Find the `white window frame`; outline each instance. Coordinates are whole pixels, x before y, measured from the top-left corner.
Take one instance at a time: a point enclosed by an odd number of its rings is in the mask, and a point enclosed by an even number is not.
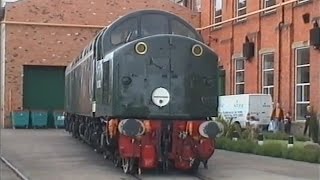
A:
[[[239,14],[240,11],[245,9],[246,11],[245,15],[246,13],[247,15],[247,0],[245,0],[246,2],[246,6],[241,8],[238,8],[238,5],[240,0],[236,0],[236,15],[238,18]],[[238,22],[244,21],[248,18],[246,17],[238,19],[235,21]]]
[[[309,64],[298,65],[298,57],[297,55],[299,50],[304,49],[309,49],[308,45],[303,47],[301,47],[295,48],[295,81],[295,117],[296,121],[305,121],[305,119],[296,119],[298,118],[297,113],[297,105],[300,104],[310,104],[310,101],[298,101],[297,95],[298,93],[298,87],[302,87],[302,92],[300,93],[304,94],[304,88],[305,86],[309,86],[310,88],[310,80],[309,78],[309,83],[299,83],[297,82],[298,72],[298,68],[307,67],[309,67],[309,74],[310,72],[310,58],[309,60]],[[310,75],[309,76],[310,78]],[[310,92],[309,93],[310,95]],[[304,100],[304,97],[303,98]]]
[[[235,72],[234,77],[235,77],[234,81],[235,79],[234,84],[235,82],[234,94],[241,94],[237,92],[237,86],[240,85],[244,85],[244,92],[242,93],[245,93],[245,59],[243,58],[235,58],[234,61],[234,67],[235,71],[233,72]],[[243,82],[237,82],[237,73],[239,72],[243,72],[244,76],[244,78]],[[237,70],[237,61],[243,61],[244,66],[243,69],[241,69]]]
[[[202,1],[200,0],[193,0],[191,4],[192,4],[192,11],[197,12],[201,12],[201,5]]]
[[[267,10],[266,10],[262,13],[267,14],[273,12],[277,11],[276,10],[276,8],[271,9]],[[267,8],[267,0],[263,0],[263,8]],[[273,6],[277,4],[277,0],[274,5],[271,6]],[[271,7],[270,5],[269,7]]]
[[[218,0],[213,0],[214,4],[213,2],[213,23],[215,24],[217,19],[221,18],[221,21],[220,21],[216,23],[222,22],[222,15],[223,11],[222,13],[223,7],[223,0],[219,0],[221,1],[221,15],[216,15],[216,1]],[[219,28],[223,25],[221,24],[222,25],[218,25],[213,27],[214,29]]]
[[[309,1],[311,0],[297,0],[296,3],[299,4],[304,3]]]
[[[274,78],[273,81],[273,85],[271,85],[265,86],[264,83],[264,76],[265,72],[272,71],[273,73],[273,79],[275,75],[274,70],[275,57],[275,53],[273,52],[267,52],[269,53],[265,53],[261,55],[262,60],[261,63],[262,63],[261,65],[262,69],[261,73],[263,74],[261,74],[262,80],[262,94],[264,91],[264,89],[267,89],[268,93],[266,94],[270,94],[270,89],[272,88],[273,90],[273,94],[272,99],[274,102]],[[269,55],[272,54],[273,54],[273,68],[265,69],[264,66],[265,56]]]

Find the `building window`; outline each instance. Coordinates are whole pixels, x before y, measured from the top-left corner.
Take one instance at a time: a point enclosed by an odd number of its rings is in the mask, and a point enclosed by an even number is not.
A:
[[[221,22],[222,22],[222,8],[223,0],[214,0],[214,12],[213,10],[214,14],[213,13],[214,20],[214,24]],[[214,26],[214,28],[217,28],[222,26],[220,25],[216,25],[218,26]]]
[[[306,107],[309,105],[310,101],[310,54],[308,46],[303,48],[300,48],[296,49],[295,55],[296,59],[296,119],[299,120],[305,120],[304,116],[306,113]]]
[[[246,10],[247,0],[237,0],[236,9],[236,14],[237,16],[241,16],[246,14]],[[246,17],[242,18],[237,19],[237,22],[242,21],[246,19]]]
[[[193,2],[193,6],[192,10],[196,12],[201,12],[201,2],[203,1],[199,0],[194,0]]]
[[[240,59],[235,59],[235,94],[244,94],[245,92],[245,60],[242,58],[238,58]]]
[[[310,1],[311,0],[298,0],[297,3],[298,4],[299,4]]]
[[[263,0],[263,8],[266,8],[276,5],[276,0]],[[276,8],[274,8],[264,11],[264,13],[268,13],[276,11]]]
[[[262,55],[262,90],[264,94],[270,94],[273,100],[274,94],[274,53],[267,53]]]
[[[201,11],[201,0],[169,0],[171,1],[178,4],[182,6],[184,6],[192,10],[192,11],[199,12]]]

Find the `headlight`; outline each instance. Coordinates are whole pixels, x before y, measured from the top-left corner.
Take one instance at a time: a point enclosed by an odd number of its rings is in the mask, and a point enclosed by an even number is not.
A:
[[[198,57],[202,55],[203,53],[203,49],[201,45],[197,44],[195,44],[194,46],[193,44],[192,51],[193,55]]]
[[[119,122],[118,129],[121,134],[131,137],[135,137],[142,136],[145,132],[145,127],[143,123],[139,120],[135,119],[125,119]]]
[[[135,49],[136,53],[140,54],[141,55],[146,54],[147,50],[148,50],[147,45],[147,44],[143,42],[139,42],[135,45]]]
[[[203,122],[199,127],[199,132],[201,136],[206,138],[210,138],[215,139],[213,138],[219,137],[223,134],[224,128],[223,130],[223,125],[219,123],[216,121],[205,121],[207,122]]]

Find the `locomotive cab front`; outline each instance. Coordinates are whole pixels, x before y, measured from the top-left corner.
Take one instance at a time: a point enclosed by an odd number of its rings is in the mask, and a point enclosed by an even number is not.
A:
[[[110,47],[114,46],[115,49],[107,54],[104,59],[97,63],[104,72],[100,74],[101,80],[108,84],[100,89],[108,98],[102,104],[110,107],[113,116],[124,118],[173,119],[202,119],[217,115],[218,93],[218,57],[211,49],[204,44],[202,39],[194,29],[188,24],[172,15],[150,12],[151,13],[137,14],[120,22],[113,28],[111,25],[108,36],[103,37],[103,42],[111,42],[105,47]]]

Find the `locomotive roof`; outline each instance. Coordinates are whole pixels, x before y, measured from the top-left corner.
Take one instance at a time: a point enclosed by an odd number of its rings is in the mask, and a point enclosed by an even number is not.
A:
[[[194,33],[196,39],[203,42],[203,38],[202,37],[190,23],[183,18],[172,13],[167,11],[155,9],[148,9],[144,10],[139,10],[128,13],[112,22],[105,30],[108,31],[116,27],[122,23],[129,20],[130,19],[136,17],[141,17],[145,15],[152,14],[161,15],[168,18],[169,19],[173,19],[184,25],[190,30]]]
[[[194,29],[194,32],[197,32],[193,26],[186,20],[182,17],[176,15],[168,11],[161,10],[155,9],[144,9],[146,10],[141,10],[133,11],[128,13],[123,16],[120,17],[107,26],[110,27],[119,24],[118,22],[121,21],[128,19],[132,17],[142,16],[144,15],[151,14],[155,14],[162,15],[167,17],[176,19],[177,20],[187,26],[191,29]]]
[[[125,44],[128,37],[131,38],[132,34],[136,33],[136,39],[138,39],[147,36],[142,34],[143,26],[150,31],[155,31],[153,32],[149,32],[144,34],[177,34],[187,36],[198,40],[199,41],[203,42],[203,38],[201,36],[192,25],[188,23],[185,19],[167,11],[152,9],[145,10],[140,10],[132,12],[120,17],[104,28],[97,34],[89,44],[89,45],[85,47],[81,53],[67,68],[67,70],[74,66],[89,52],[93,52],[94,53],[98,52],[97,58],[103,58],[105,54],[123,44]],[[155,18],[160,18],[160,19],[154,19],[150,18],[144,22],[142,22],[142,19],[148,17],[148,15],[154,15]],[[166,27],[166,32],[158,32],[161,27]],[[158,27],[150,27],[150,24],[157,22]],[[166,19],[162,23],[166,23],[161,25],[161,20]],[[136,27],[136,29],[132,30],[132,27]],[[128,34],[124,35],[124,30]],[[119,32],[119,29],[122,30],[123,32]],[[175,28],[176,31],[172,30]]]
[[[108,27],[103,30],[102,36],[96,38],[98,41],[100,37],[104,45],[104,55],[107,51],[111,51],[120,45],[127,43],[125,42],[126,36],[121,38],[124,38],[120,40],[120,33],[128,33],[136,34],[135,40],[149,35],[162,34],[177,34],[187,36],[198,40],[199,41],[204,42],[202,37],[191,24],[188,23],[185,19],[167,11],[152,9],[148,9],[146,10],[140,10],[131,12],[117,19],[111,23]],[[147,28],[150,31],[147,33],[143,33]],[[174,27],[176,31],[172,31]],[[182,34],[181,31],[185,31]],[[117,39],[114,37],[118,36]],[[133,38],[129,41],[134,40]]]

